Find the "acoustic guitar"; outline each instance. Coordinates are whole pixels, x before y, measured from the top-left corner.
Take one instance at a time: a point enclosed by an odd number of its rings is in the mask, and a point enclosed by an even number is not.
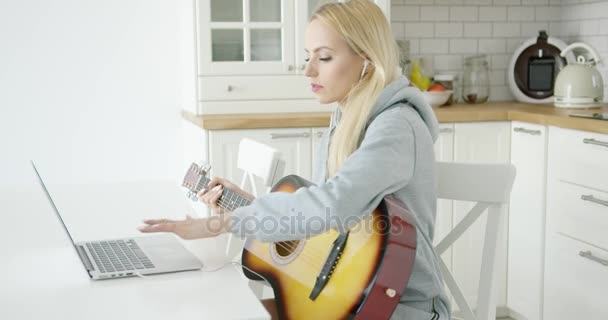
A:
[[[378,207],[369,215],[344,233],[340,233],[334,229],[307,239],[266,243],[249,238],[245,243],[242,255],[242,264],[267,279],[273,289],[280,319],[388,319],[394,311],[407,284],[412,269],[416,251],[416,232],[414,220],[405,205],[395,197],[390,195],[385,197]],[[209,167],[203,168],[193,163],[186,174],[182,185],[189,190],[189,197],[195,200],[198,192],[207,187],[210,180],[206,177]],[[294,192],[300,188],[310,187],[312,183],[294,174],[283,178],[273,187],[271,192]],[[249,205],[251,200],[225,188],[218,202],[220,207],[232,211],[239,207]],[[258,276],[244,268],[245,275],[252,280],[262,280]]]

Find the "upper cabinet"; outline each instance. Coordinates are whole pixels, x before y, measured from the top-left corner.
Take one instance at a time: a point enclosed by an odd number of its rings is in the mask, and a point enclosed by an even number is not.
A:
[[[320,104],[312,92],[309,81],[304,75],[306,65],[304,45],[305,30],[310,16],[317,7],[318,0],[197,0],[197,97],[198,103],[197,114],[271,113],[284,112],[308,112],[331,111],[330,107]],[[375,1],[387,15],[390,7],[390,1]]]
[[[300,5],[296,5],[294,0],[199,0],[198,8],[199,42],[199,75],[262,75],[295,74],[296,70],[295,44],[296,40],[294,36],[298,21],[306,17],[306,12],[298,12]]]
[[[304,35],[308,19],[317,6],[318,0],[197,0],[198,23],[199,75],[294,75],[303,74],[305,68]],[[375,1],[387,14],[390,7],[390,1]]]

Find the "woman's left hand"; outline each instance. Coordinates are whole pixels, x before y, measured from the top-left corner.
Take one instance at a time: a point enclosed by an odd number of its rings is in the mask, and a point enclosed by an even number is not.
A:
[[[215,216],[207,218],[194,218],[187,216],[185,220],[152,219],[144,220],[144,225],[137,228],[141,233],[171,232],[184,239],[197,239],[213,237],[217,236],[223,233],[228,232],[230,223],[229,214],[225,214],[220,216]]]

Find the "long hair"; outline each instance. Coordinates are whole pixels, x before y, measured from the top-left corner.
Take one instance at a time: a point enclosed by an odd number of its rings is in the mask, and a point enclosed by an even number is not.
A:
[[[355,53],[370,61],[367,71],[361,80],[351,88],[342,102],[343,110],[342,116],[331,140],[327,164],[329,177],[334,176],[344,162],[358,147],[371,111],[384,88],[390,83],[396,79],[399,73],[395,72],[399,62],[399,56],[397,44],[393,38],[388,21],[379,7],[370,0],[353,0],[342,3],[328,3],[321,6],[311,15],[310,20],[319,19],[337,31]]]

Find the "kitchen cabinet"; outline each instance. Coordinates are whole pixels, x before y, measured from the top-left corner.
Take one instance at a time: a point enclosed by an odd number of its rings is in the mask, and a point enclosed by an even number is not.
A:
[[[198,114],[328,111],[325,107],[319,104],[310,89],[309,82],[304,75],[305,65],[304,34],[309,17],[316,7],[319,0],[196,0],[197,22],[197,76]],[[390,0],[375,1],[386,14],[390,14]]]
[[[514,121],[511,125],[511,161],[515,166],[517,171],[512,190],[509,207],[508,236],[508,259],[507,304],[511,310],[518,314],[517,318],[530,319],[542,319],[543,276],[544,276],[545,208],[547,152],[547,130],[546,126]]]
[[[510,161],[510,122],[478,122],[474,123],[454,123],[454,162],[468,162],[505,163]],[[471,307],[475,308],[481,268],[481,255],[487,214],[483,214],[453,245],[452,272],[455,278]],[[497,307],[506,307],[507,245],[507,212],[505,212],[498,237],[496,270],[497,280]],[[473,202],[453,201],[453,225],[457,224],[473,206]]]
[[[547,186],[546,242],[543,319],[608,319],[608,309],[604,301],[604,284],[608,283],[608,240],[605,235],[608,228],[608,171],[605,167],[608,163],[608,135],[553,127],[549,127]]]

